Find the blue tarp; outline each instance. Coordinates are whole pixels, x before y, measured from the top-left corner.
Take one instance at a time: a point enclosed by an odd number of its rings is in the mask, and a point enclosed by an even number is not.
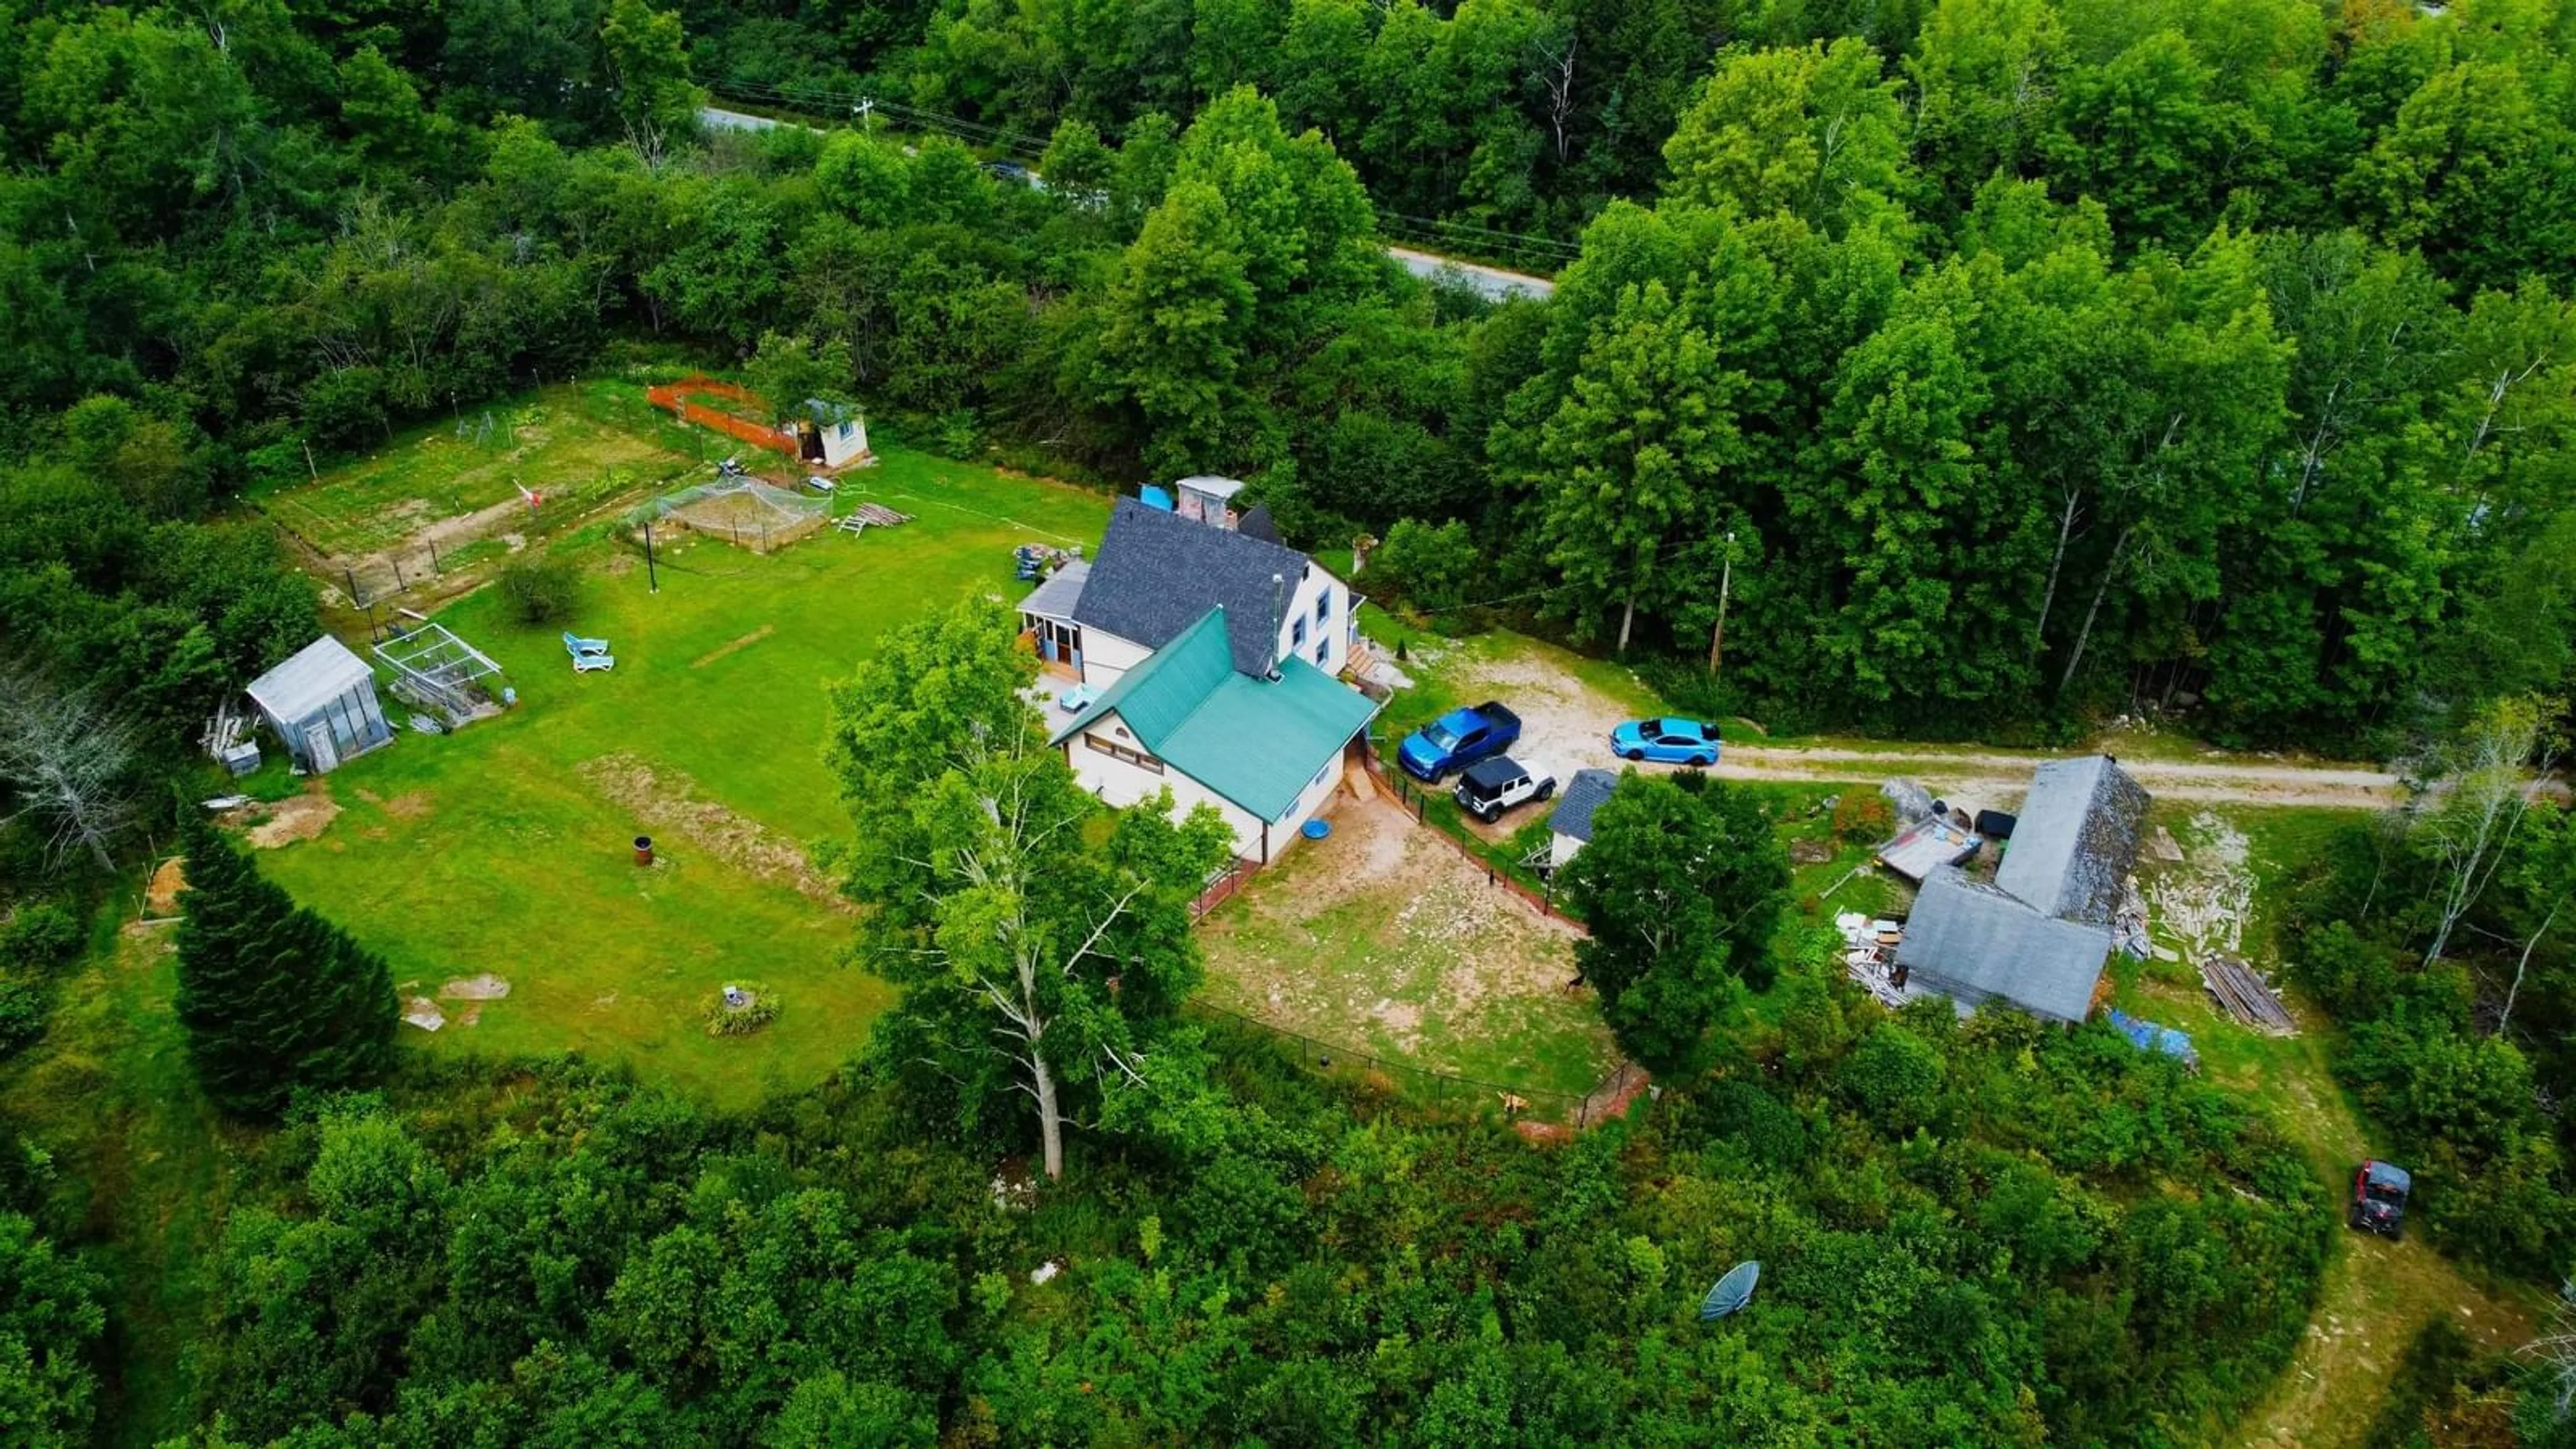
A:
[[[2116,1009],[2107,1011],[2107,1018],[2112,1026],[2141,1050],[2161,1052],[2175,1057],[2194,1067],[2199,1066],[2197,1052],[2186,1033],[2132,1017]]]

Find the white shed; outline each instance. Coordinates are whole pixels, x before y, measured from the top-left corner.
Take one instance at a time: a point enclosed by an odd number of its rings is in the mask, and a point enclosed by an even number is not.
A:
[[[805,403],[809,421],[800,428],[800,451],[804,460],[832,470],[865,463],[871,457],[864,416],[849,406],[810,398]]]
[[[1216,476],[1203,475],[1179,479],[1174,486],[1177,498],[1177,512],[1181,517],[1233,530],[1239,519],[1232,502],[1246,485],[1239,480]]]
[[[362,658],[333,637],[326,634],[251,682],[246,692],[299,766],[312,773],[326,773],[345,760],[390,741],[392,734],[378,702],[372,670]]]

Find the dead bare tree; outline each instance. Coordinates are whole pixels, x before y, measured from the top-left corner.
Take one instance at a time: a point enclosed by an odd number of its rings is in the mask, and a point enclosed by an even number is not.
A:
[[[138,807],[132,793],[131,769],[135,753],[132,723],[114,716],[89,690],[68,689],[23,668],[0,668],[0,776],[17,796],[22,810],[51,821],[50,862],[57,870],[74,850],[84,850],[103,872],[115,869],[110,846],[136,822]]]
[[[2434,788],[2443,797],[2420,816],[2418,828],[2442,871],[2435,929],[2422,962],[2428,966],[2441,957],[2458,923],[2475,906],[2508,856],[2508,848],[2531,804],[2529,767],[2539,739],[2539,712],[2533,701],[2519,699],[2499,701],[2478,716],[2454,747],[2453,758]]]
[[[2563,811],[2549,811],[2526,836],[2523,862],[2509,875],[2509,885],[2520,892],[2526,912],[2538,913],[2538,920],[2525,939],[2495,1029],[2499,1036],[2507,1030],[2534,953],[2576,894],[2576,819]]]
[[[2571,1301],[2571,1293],[2576,1293],[2576,1279],[2562,1288],[2560,1301],[2554,1311],[2550,1331],[2519,1349],[2520,1356],[2532,1361],[2538,1370],[2537,1391],[2548,1396],[2553,1419],[2563,1423],[2576,1408],[2576,1301]]]
[[[1540,63],[1535,75],[1545,93],[1545,109],[1552,132],[1555,158],[1560,167],[1566,161],[1569,148],[1569,125],[1574,112],[1578,37],[1568,30],[1561,47],[1552,43],[1542,43],[1539,48]]]

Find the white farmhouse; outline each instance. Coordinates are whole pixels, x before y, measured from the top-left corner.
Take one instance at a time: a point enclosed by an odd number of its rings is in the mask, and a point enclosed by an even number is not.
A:
[[[1359,599],[1348,585],[1297,550],[1229,529],[1218,521],[1198,522],[1129,498],[1118,502],[1100,548],[1075,580],[1062,570],[1021,604],[1024,626],[1034,637],[1041,657],[1058,672],[1100,691],[1200,620],[1213,607],[1224,607],[1236,669],[1262,675],[1290,656],[1303,659],[1330,677],[1348,668],[1360,641],[1355,616]]]
[[[1050,670],[1081,682],[1092,698],[1053,738],[1085,785],[1113,805],[1126,806],[1168,787],[1183,808],[1207,802],[1227,820],[1241,858],[1266,864],[1285,848],[1343,779],[1350,747],[1377,712],[1378,703],[1336,679],[1356,648],[1355,597],[1345,583],[1294,549],[1231,530],[1231,509],[1195,519],[1123,499],[1094,558],[1061,570],[1020,604],[1023,621]]]

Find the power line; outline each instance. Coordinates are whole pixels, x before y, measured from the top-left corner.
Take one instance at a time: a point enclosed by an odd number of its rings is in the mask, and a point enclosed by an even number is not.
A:
[[[1566,583],[1489,600],[1468,603],[1437,609],[1421,609],[1414,612],[1426,617],[1494,607],[1593,586],[1583,583]],[[1657,549],[1652,559],[1659,562],[1672,553],[1708,540],[1702,539],[1671,540]]]
[[[916,126],[1012,151],[1029,159],[1041,158],[1049,142],[1044,138],[859,92],[729,81],[710,84],[709,90],[730,97],[832,115],[881,113]],[[1580,258],[1580,245],[1560,238],[1511,232],[1467,222],[1417,216],[1379,209],[1380,226],[1393,233],[1407,227],[1439,243],[1520,252],[1562,263]]]

